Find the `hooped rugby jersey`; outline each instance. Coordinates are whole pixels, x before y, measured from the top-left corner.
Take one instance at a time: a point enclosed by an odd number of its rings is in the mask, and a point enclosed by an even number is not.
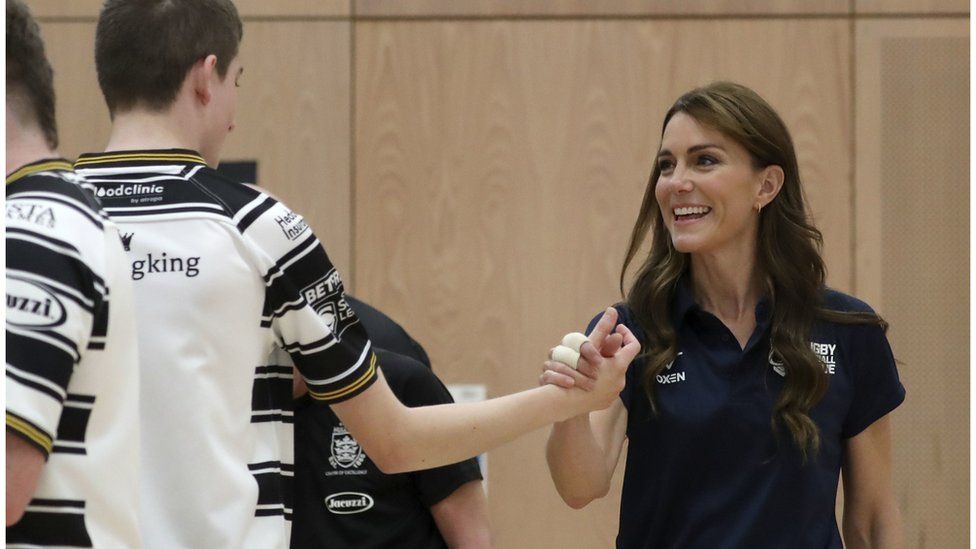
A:
[[[118,231],[64,160],[45,160],[26,165],[6,177],[6,429],[42,451],[46,459],[36,490],[21,520],[6,530],[7,547],[140,547],[138,524],[139,433],[138,412],[139,373],[131,285]]]
[[[275,347],[284,349],[301,372],[314,398],[335,403],[359,394],[376,380],[376,360],[364,329],[343,298],[342,280],[304,218],[262,192],[225,178],[207,166],[198,153],[187,150],[117,152],[82,155],[74,167],[90,181],[108,213],[120,227],[134,287],[142,368],[143,539],[149,547],[288,547],[292,511],[293,445],[292,369],[269,361]]]

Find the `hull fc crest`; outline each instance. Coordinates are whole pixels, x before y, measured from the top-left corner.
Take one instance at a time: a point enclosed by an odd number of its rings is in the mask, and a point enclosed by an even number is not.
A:
[[[365,460],[366,456],[357,442],[343,425],[333,427],[331,443],[331,455],[329,459],[330,465],[334,468],[341,468],[346,469],[354,467],[360,467]]]

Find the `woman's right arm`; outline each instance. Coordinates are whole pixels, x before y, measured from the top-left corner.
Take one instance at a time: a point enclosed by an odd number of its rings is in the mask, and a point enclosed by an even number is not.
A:
[[[618,398],[608,409],[580,415],[563,422],[555,423],[548,439],[546,455],[550,473],[559,494],[571,508],[580,509],[595,499],[602,498],[609,492],[611,480],[618,461],[626,434],[628,412],[622,401]]]

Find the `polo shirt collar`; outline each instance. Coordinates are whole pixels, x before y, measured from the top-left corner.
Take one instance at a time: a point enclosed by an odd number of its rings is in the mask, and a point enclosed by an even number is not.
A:
[[[675,329],[679,329],[685,320],[688,313],[694,309],[701,310],[694,297],[691,287],[690,274],[686,272],[678,281],[672,303],[672,325]],[[768,294],[765,294],[757,304],[755,310],[755,315],[757,326],[763,328],[770,322],[772,309],[771,305],[771,301]]]
[[[206,165],[205,159],[197,152],[189,149],[157,149],[153,150],[135,150],[115,151],[100,153],[86,153],[81,155],[75,163],[75,169],[95,168],[107,165],[118,166],[122,165],[129,166],[139,166],[177,164],[183,165],[188,164],[199,164]]]
[[[28,175],[44,171],[72,171],[72,165],[68,160],[61,158],[46,158],[25,165],[8,174],[6,178],[6,184],[8,185]]]
[[[687,272],[678,279],[672,305],[672,326],[676,329],[680,328],[684,321],[687,314],[693,309],[700,308],[695,301],[691,289],[690,276]]]

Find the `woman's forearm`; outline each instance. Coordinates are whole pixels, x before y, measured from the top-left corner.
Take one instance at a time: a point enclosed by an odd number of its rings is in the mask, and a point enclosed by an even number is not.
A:
[[[596,440],[590,421],[590,414],[585,414],[554,424],[547,443],[546,456],[551,476],[559,494],[568,505],[574,508],[581,508],[593,500],[604,496],[608,493],[612,472],[607,472],[605,451]]]

